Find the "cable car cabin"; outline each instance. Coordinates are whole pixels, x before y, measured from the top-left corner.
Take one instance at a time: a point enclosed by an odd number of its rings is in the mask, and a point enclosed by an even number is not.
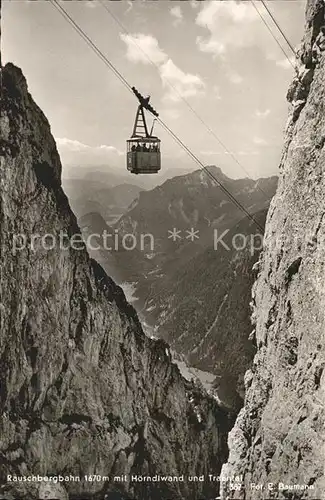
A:
[[[131,173],[138,174],[149,174],[158,173],[161,167],[160,144],[160,140],[156,137],[145,137],[140,138],[132,138],[127,141],[127,168]]]
[[[131,138],[127,140],[127,170],[134,174],[153,174],[159,172],[161,166],[160,139],[152,134],[154,125],[156,118],[154,120],[149,134],[144,111],[145,109],[158,118],[158,114],[149,103],[150,96],[145,98],[139,93],[135,87],[131,87],[133,91],[140,103],[137,110],[132,134]]]

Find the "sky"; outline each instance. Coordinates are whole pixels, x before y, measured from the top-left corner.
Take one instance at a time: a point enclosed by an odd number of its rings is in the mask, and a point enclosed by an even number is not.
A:
[[[286,93],[294,72],[289,60],[294,63],[292,53],[260,1],[239,0],[185,1],[151,0],[120,1],[96,0],[60,1],[65,9],[131,85],[145,95],[151,94],[151,103],[162,119],[205,165],[219,165],[229,177],[264,177],[277,174],[288,110]],[[136,99],[74,30],[49,1],[4,0],[2,10],[2,62],[10,61],[21,67],[27,79],[30,92],[49,120],[62,159],[64,176],[75,175],[76,170],[86,165],[105,165],[109,168],[125,168],[125,141],[131,134],[137,106]],[[304,25],[305,0],[268,0],[267,5],[293,46],[298,47],[302,37]],[[162,139],[162,163],[163,167],[199,168],[158,124],[154,131]],[[286,58],[260,17],[257,9],[287,54]]]

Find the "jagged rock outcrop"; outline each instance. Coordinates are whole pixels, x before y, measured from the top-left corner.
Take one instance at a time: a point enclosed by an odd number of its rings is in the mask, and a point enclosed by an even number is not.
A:
[[[78,235],[79,229],[61,186],[61,164],[48,122],[28,93],[26,82],[20,70],[8,63],[2,73],[3,93],[1,124],[1,185],[2,189],[1,238],[3,257],[1,268],[2,289],[0,351],[1,412],[0,425],[0,467],[2,492],[12,497],[34,499],[54,496],[62,500],[74,495],[88,494],[94,498],[107,492],[120,492],[115,498],[125,498],[125,493],[139,500],[197,498],[201,495],[216,496],[217,483],[186,481],[187,475],[217,473],[227,456],[226,435],[229,425],[228,415],[217,406],[216,402],[182,378],[176,365],[172,363],[166,342],[149,340],[144,334],[134,309],[128,304],[122,291],[88,255]],[[39,475],[83,476],[92,474],[108,476],[128,474],[184,476],[185,482],[154,482],[72,481],[49,486],[34,482],[8,483],[7,474],[20,476]]]
[[[223,476],[241,473],[244,481],[240,491],[231,490],[229,484],[224,483],[223,497],[249,500],[273,498],[280,499],[325,499],[325,481],[324,474],[325,452],[324,444],[325,390],[324,384],[325,350],[325,157],[324,147],[325,137],[325,3],[320,0],[308,0],[305,38],[300,53],[301,67],[288,93],[291,110],[286,131],[285,144],[280,167],[281,173],[278,190],[271,204],[267,220],[263,254],[259,264],[260,272],[253,290],[253,314],[257,351],[252,368],[246,375],[246,393],[245,404],[229,437],[230,454],[228,463],[223,469]],[[251,487],[251,483],[260,484],[264,488]]]

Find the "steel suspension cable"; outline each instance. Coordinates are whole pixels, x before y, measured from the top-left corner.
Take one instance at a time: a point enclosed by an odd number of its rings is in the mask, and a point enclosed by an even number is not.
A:
[[[217,141],[218,143],[225,151],[236,163],[246,174],[252,181],[252,179],[249,173],[236,157],[229,149],[225,144],[209,125],[207,124],[184,96],[182,96],[171,82],[165,79],[165,80],[178,96],[188,107],[191,111],[207,130]],[[158,72],[159,74],[159,67],[141,47],[136,42],[134,38],[122,23],[118,17],[114,15],[105,2],[105,0],[97,0],[109,14],[112,18],[122,29],[127,35],[131,36],[134,44],[144,55],[147,59]],[[257,189],[266,197],[266,202],[271,200],[265,192],[258,185]]]
[[[265,1],[266,0],[261,0],[261,2],[274,23],[279,31],[291,50],[294,56],[296,57],[296,51],[286,35],[285,34],[283,30],[280,26],[275,17],[270,10]]]
[[[173,138],[187,153],[199,166],[218,186],[234,204],[238,208],[251,220],[255,223],[258,229],[263,233],[264,229],[254,217],[229,191],[209,170],[189,148],[185,144],[164,122],[159,116],[157,120],[163,127]],[[59,0],[50,0],[51,3],[82,38],[96,54],[119,79],[130,92],[134,95],[131,85],[127,81],[119,71],[115,67],[84,31],[72,18],[58,1]]]
[[[297,68],[292,61],[288,56],[286,52],[274,34],[272,30],[267,22],[261,14],[256,5],[254,0],[250,0],[253,6],[263,23],[264,24],[271,35],[284,55],[287,60],[294,70],[296,74],[298,74],[298,70]]]

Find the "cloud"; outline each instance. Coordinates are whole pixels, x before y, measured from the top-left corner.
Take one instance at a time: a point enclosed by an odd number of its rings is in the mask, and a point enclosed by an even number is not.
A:
[[[177,120],[180,116],[180,112],[178,110],[172,109],[165,109],[164,113],[163,111],[164,116],[171,120]]]
[[[206,151],[201,151],[200,154],[206,156],[225,156],[229,155],[242,156],[254,156],[259,154],[259,152],[254,150],[247,151],[243,150],[237,151],[218,151],[208,150]]]
[[[224,152],[210,150],[206,150],[208,151],[200,151],[200,154],[205,156],[209,156],[222,155],[226,153]]]
[[[198,8],[200,4],[200,0],[190,0],[190,4],[193,9],[197,9]]]
[[[183,18],[183,14],[180,6],[175,6],[170,8],[170,13],[172,17],[174,17],[173,25],[176,27],[177,26],[182,22]]]
[[[215,85],[213,87],[213,97],[218,100],[221,100],[222,99],[220,90],[219,86]]]
[[[286,58],[279,60],[276,61],[276,66],[280,67],[284,69],[292,69],[296,62],[294,57],[290,57],[289,59]]]
[[[121,159],[120,157],[124,156],[124,153],[115,147],[110,145],[105,145],[91,146],[83,143],[77,140],[73,140],[68,138],[56,138],[56,142],[61,158],[63,164],[78,164],[82,165],[89,164],[100,164],[110,162],[109,164],[120,163]]]
[[[265,118],[269,115],[271,111],[270,109],[266,109],[262,111],[262,110],[257,109],[255,112],[255,115],[260,118]]]
[[[225,52],[226,52],[226,48],[225,44],[218,40],[211,38],[206,40],[205,41],[203,37],[199,36],[198,36],[196,40],[196,42],[199,48],[202,52],[212,53],[214,58],[218,56],[224,56]]]
[[[127,3],[128,7],[126,11],[125,10],[125,14],[128,14],[133,8],[133,2],[130,0],[128,0]]]
[[[255,156],[259,154],[259,151],[253,150],[248,151],[242,150],[239,151],[234,154],[241,156]]]
[[[176,65],[160,47],[157,39],[150,35],[138,34],[129,35],[120,34],[121,39],[123,40],[127,47],[126,57],[132,62],[137,63],[149,64],[153,62],[157,65],[162,83],[166,91],[165,99],[176,102],[184,98],[196,95],[204,91],[205,85],[200,76],[185,72]]]
[[[115,147],[106,145],[94,146],[90,146],[80,142],[81,141],[65,138],[56,138],[56,143],[58,148],[63,150],[65,149],[71,151],[78,152],[89,151],[93,150],[94,151],[101,151],[123,155],[124,153],[120,151]]]
[[[89,8],[96,8],[96,2],[93,0],[86,0],[85,2],[85,6]]]
[[[235,72],[232,72],[228,74],[229,81],[234,84],[237,85],[243,82],[243,78],[242,76]]]
[[[177,66],[174,63],[170,58],[160,67],[160,74],[163,85],[167,90],[165,98],[176,102],[183,98],[194,96],[203,92],[205,85],[200,76],[184,72]]]
[[[260,137],[256,136],[253,139],[254,144],[259,145],[266,145],[267,143],[268,142],[264,139]]]
[[[150,64],[152,62],[156,64],[160,64],[167,60],[168,58],[167,54],[160,48],[157,39],[152,36],[139,33],[137,34],[120,34],[121,40],[125,43],[127,47],[127,51],[126,56],[131,62],[136,63]]]
[[[205,37],[201,36],[197,37],[197,45],[201,51],[213,54],[216,57],[223,57],[229,48],[233,48],[246,47],[260,45],[259,36],[256,30],[260,29],[262,36],[263,34],[257,13],[252,5],[248,2],[230,0],[226,1],[219,1],[205,2],[196,18],[196,24],[201,27],[207,29],[210,33]]]
[[[72,140],[67,138],[55,138],[58,149],[68,149],[71,151],[82,151],[90,147],[76,140]]]

